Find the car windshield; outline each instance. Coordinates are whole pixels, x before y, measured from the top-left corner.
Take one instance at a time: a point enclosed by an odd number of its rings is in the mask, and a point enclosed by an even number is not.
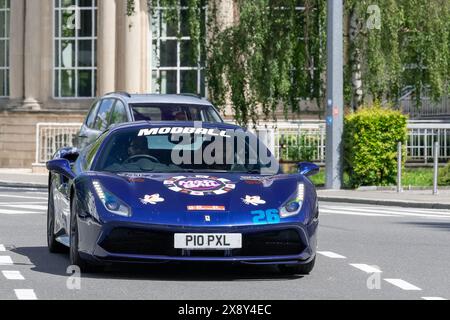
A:
[[[135,121],[198,121],[216,123],[221,123],[222,119],[212,106],[204,105],[193,105],[157,104],[132,104],[131,107]]]
[[[225,130],[190,127],[151,127],[142,129],[130,129],[113,133],[105,143],[94,170],[98,171],[143,173],[152,172],[164,173],[169,172],[194,172],[203,173],[224,172],[258,174],[270,175],[277,174],[279,169],[278,163],[267,148],[251,133],[241,130]]]

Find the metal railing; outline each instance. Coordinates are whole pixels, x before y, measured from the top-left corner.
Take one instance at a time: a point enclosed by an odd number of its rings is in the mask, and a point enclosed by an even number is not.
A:
[[[409,115],[410,119],[430,118],[449,117],[450,115],[450,99],[448,96],[444,96],[438,101],[434,101],[430,98],[426,97],[421,97],[421,107],[417,106],[417,103],[413,97],[408,96],[399,102],[402,112]]]
[[[257,128],[274,128],[275,156],[279,159],[296,161],[298,160],[311,161],[320,164],[325,164],[326,130],[326,126],[325,121],[299,121],[295,122],[286,122],[274,124],[266,124]],[[439,121],[414,121],[408,121],[407,157],[406,162],[427,165],[433,163],[433,146],[435,142],[439,142],[439,162],[445,162],[450,161],[450,123]]]
[[[41,164],[46,162],[51,159],[56,151],[64,147],[73,145],[73,140],[78,133],[82,124],[80,123],[38,123],[36,126],[36,163]]]
[[[258,126],[257,130],[272,129],[273,137],[268,138],[272,143],[275,152],[275,156],[279,159],[295,161],[299,160],[315,162],[319,164],[325,164],[326,130],[326,125],[324,121],[315,121],[299,121],[272,123],[267,123],[263,126]],[[445,162],[450,161],[450,123],[439,121],[408,121],[407,162],[422,165],[433,164],[433,144],[439,141],[439,162]],[[36,144],[36,163],[44,163],[52,158],[53,154],[60,148],[73,145],[73,140],[81,127],[81,123],[38,123],[37,127]]]

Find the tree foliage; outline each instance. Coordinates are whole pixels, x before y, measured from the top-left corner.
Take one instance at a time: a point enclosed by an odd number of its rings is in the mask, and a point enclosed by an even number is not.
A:
[[[221,32],[214,30],[212,40],[209,47],[208,78],[212,99],[220,106],[225,106],[228,98],[234,109],[236,120],[241,123],[256,122],[262,113],[265,119],[272,117],[278,106],[282,106],[285,112],[299,112],[299,99],[315,99],[321,106],[324,91],[322,77],[325,67],[324,58],[326,42],[323,26],[325,19],[324,1],[309,0],[304,2],[305,10],[299,10],[297,0],[256,0],[250,1],[238,0],[239,22]]]
[[[324,105],[326,56],[326,0],[234,0],[236,17],[233,25],[223,28],[217,22],[217,0],[181,0],[183,4],[189,7],[188,20],[190,37],[193,43],[191,47],[193,60],[198,56],[199,44],[206,44],[206,71],[210,98],[218,106],[222,108],[231,103],[237,121],[242,124],[263,119],[275,118],[275,109],[282,107],[286,115],[291,112],[300,113],[299,101],[307,99],[315,101],[319,107]],[[449,92],[450,58],[450,0],[344,0],[348,28],[345,32],[346,37],[345,92],[346,105],[353,104],[356,110],[368,98],[381,101],[385,104],[395,104],[405,87],[410,86],[415,89],[417,100],[425,92],[436,99]],[[157,4],[171,9],[166,11],[168,21],[174,23],[179,21],[180,0],[148,0],[150,9]],[[208,5],[208,32],[202,32],[202,20],[200,7]],[[374,15],[370,8],[379,8],[379,26],[367,27]],[[135,0],[128,0],[127,10],[132,14]]]
[[[373,99],[390,102],[396,102],[404,87],[413,86],[417,99],[426,92],[436,99],[447,93],[449,88],[450,62],[450,1],[444,0],[345,0],[346,15],[350,20],[353,16],[356,21],[356,30],[349,30],[357,34],[348,44],[348,55],[350,59],[346,67],[346,100],[350,104],[356,88],[352,85],[352,74],[359,63],[362,76],[362,91],[366,96],[370,95]],[[372,16],[368,9],[375,5],[380,9],[380,28],[367,26]]]

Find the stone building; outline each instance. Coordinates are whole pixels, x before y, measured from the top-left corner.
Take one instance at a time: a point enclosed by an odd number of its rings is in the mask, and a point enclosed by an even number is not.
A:
[[[165,23],[162,18],[165,8],[149,8],[149,0],[135,0],[135,13],[127,16],[127,0],[0,0],[0,167],[21,168],[30,168],[36,158],[36,129],[38,123],[80,123],[96,96],[115,91],[126,91],[132,93],[196,93],[207,96],[207,85],[205,80],[204,63],[193,65],[186,53],[191,41],[181,20],[177,30]],[[218,24],[223,27],[233,24],[235,13],[233,0],[217,0]],[[182,38],[177,38],[176,32],[181,31]],[[182,20],[186,10],[181,8]],[[187,0],[180,0],[182,5]]]

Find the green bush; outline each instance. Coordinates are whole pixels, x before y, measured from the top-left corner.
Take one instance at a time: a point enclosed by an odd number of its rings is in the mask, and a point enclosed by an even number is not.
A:
[[[440,167],[438,178],[438,184],[441,186],[450,186],[450,161],[445,167],[441,168]]]
[[[403,165],[406,157],[407,121],[407,117],[400,112],[381,107],[377,104],[371,107],[365,107],[356,112],[345,117],[344,136],[344,170],[349,175],[351,187],[368,186],[376,185],[381,186],[395,184],[397,173],[397,146],[398,142],[402,142],[403,146]]]

